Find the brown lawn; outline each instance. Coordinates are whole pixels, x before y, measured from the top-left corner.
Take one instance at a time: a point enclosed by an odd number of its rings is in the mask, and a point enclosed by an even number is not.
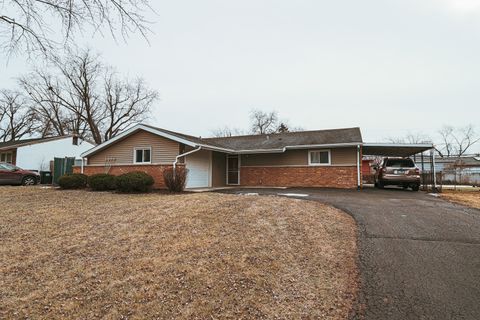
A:
[[[441,193],[442,197],[453,202],[461,204],[480,209],[480,191],[476,190],[474,191],[445,191]]]
[[[33,187],[0,187],[0,318],[85,319],[99,318],[116,319],[307,319],[345,319],[352,308],[357,289],[355,224],[351,217],[336,209],[313,202],[274,197],[204,194],[167,195],[163,194],[127,195],[81,191],[63,191]]]

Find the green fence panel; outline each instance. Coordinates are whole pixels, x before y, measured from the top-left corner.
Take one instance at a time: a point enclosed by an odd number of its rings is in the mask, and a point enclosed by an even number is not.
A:
[[[64,158],[54,158],[53,182],[53,184],[58,185],[58,181],[60,177],[66,174],[70,174],[73,173],[73,166],[75,161],[75,157],[66,157]]]

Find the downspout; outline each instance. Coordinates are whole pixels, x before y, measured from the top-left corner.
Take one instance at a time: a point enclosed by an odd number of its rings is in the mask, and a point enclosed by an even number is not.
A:
[[[175,177],[175,174],[176,166],[180,158],[196,152],[201,150],[202,148],[200,145],[198,148],[187,152],[176,156],[176,158],[174,162],[173,163],[173,171]]]
[[[433,172],[433,192],[436,193],[437,191],[436,171],[435,156],[435,152],[433,148],[432,150],[432,162],[433,166],[432,170]]]
[[[361,178],[360,157],[360,153],[361,149],[360,145],[357,145],[357,190],[360,190],[361,188]]]

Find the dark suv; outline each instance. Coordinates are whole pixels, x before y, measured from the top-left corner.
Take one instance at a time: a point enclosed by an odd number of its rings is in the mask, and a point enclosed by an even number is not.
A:
[[[405,189],[409,187],[414,191],[418,191],[420,186],[420,170],[416,166],[413,160],[409,158],[384,158],[380,166],[375,167],[375,186],[382,189],[384,186],[391,185],[401,186]]]
[[[32,171],[22,169],[14,165],[8,163],[0,162],[0,184],[15,185],[13,184],[22,185],[34,185],[40,182],[40,177],[39,173]]]

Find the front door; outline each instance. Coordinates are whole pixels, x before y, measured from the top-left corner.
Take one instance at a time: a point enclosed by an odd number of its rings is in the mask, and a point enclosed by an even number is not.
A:
[[[240,183],[240,156],[238,155],[227,155],[227,185],[239,185]]]

